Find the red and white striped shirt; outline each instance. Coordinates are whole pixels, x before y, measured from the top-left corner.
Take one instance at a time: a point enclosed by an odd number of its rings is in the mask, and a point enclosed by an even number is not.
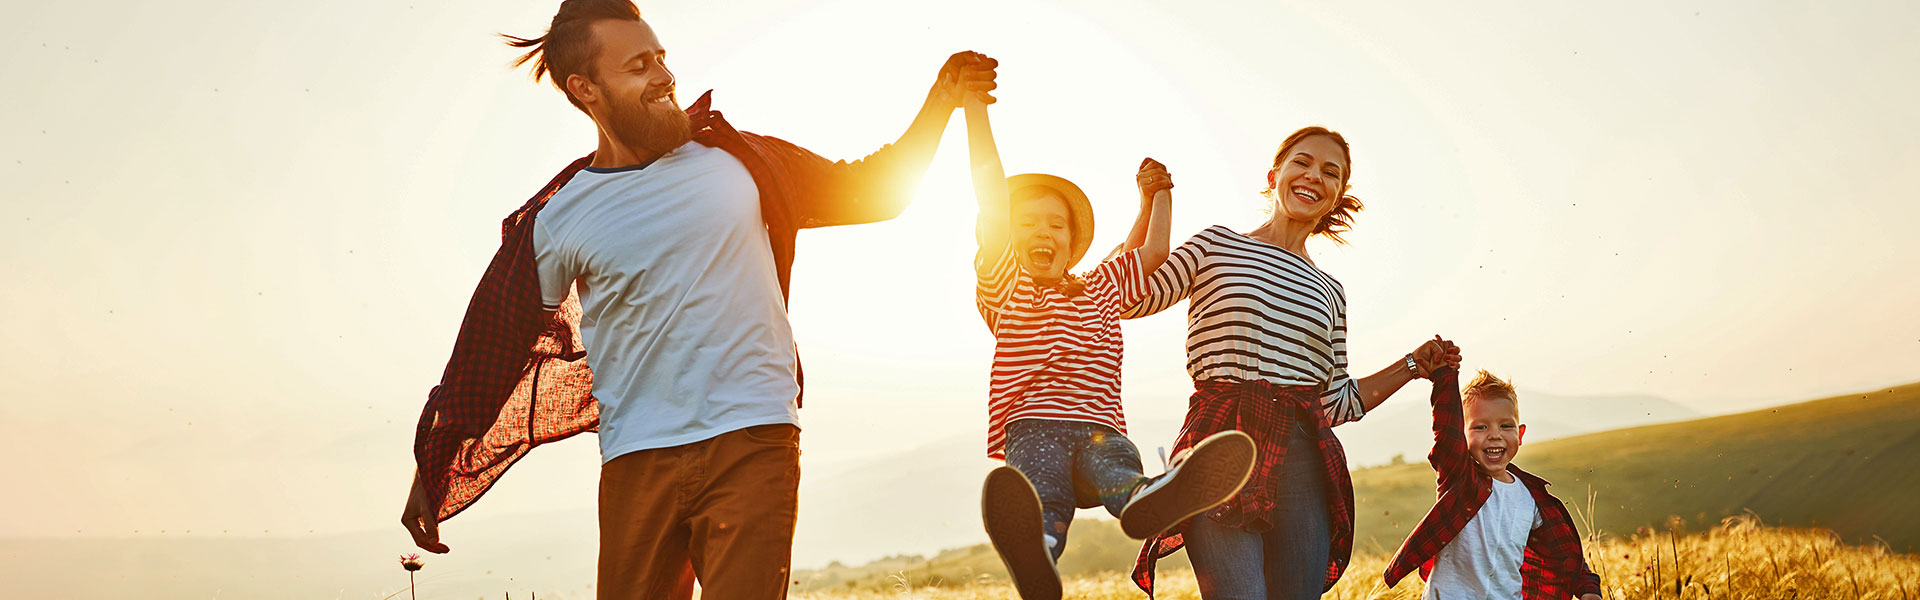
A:
[[[1039,286],[1017,263],[1010,244],[987,276],[977,278],[976,300],[984,321],[997,340],[989,390],[988,425],[988,457],[1004,460],[1006,425],[1017,419],[1047,419],[1090,422],[1108,426],[1124,434],[1125,424],[1119,395],[1123,346],[1118,316],[1146,295],[1149,285],[1136,250],[1105,261],[1082,277],[1086,285],[1083,293],[1070,299],[1057,289]]]

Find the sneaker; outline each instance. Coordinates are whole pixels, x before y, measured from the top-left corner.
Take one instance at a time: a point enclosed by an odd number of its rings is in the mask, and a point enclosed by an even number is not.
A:
[[[1042,506],[1034,488],[1028,479],[1016,469],[1002,465],[989,473],[983,489],[982,514],[986,531],[994,548],[1004,564],[1021,598],[1025,600],[1061,600],[1063,593],[1061,581],[1047,544]]]
[[[1241,490],[1251,473],[1257,449],[1250,437],[1240,431],[1226,431],[1207,437],[1177,459],[1172,468],[1137,491],[1122,510],[1120,520],[1124,532],[1134,539],[1145,539],[1159,534],[1181,522],[1225,502]]]

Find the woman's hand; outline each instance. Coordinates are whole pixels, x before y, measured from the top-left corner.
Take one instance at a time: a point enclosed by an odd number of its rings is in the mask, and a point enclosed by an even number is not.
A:
[[[1419,368],[1421,377],[1430,377],[1432,373],[1443,367],[1449,367],[1458,369],[1461,363],[1461,352],[1459,347],[1451,342],[1436,335],[1433,340],[1426,341],[1412,353],[1414,359]]]
[[[1158,191],[1170,190],[1174,187],[1171,181],[1170,174],[1165,166],[1152,158],[1145,158],[1136,175],[1136,184],[1140,192],[1143,207],[1149,205]]]

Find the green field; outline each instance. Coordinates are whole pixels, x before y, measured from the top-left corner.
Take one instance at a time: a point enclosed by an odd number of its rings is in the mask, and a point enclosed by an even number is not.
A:
[[[1769,525],[1827,528],[1849,543],[1883,543],[1896,553],[1920,550],[1920,453],[1920,383],[1871,392],[1835,397],[1740,414],[1597,433],[1525,445],[1515,462],[1553,482],[1555,491],[1584,522],[1591,521],[1600,536],[1627,537],[1643,526],[1665,531],[1670,517],[1679,516],[1688,528],[1702,531],[1728,517],[1750,512]],[[1357,511],[1356,554],[1390,554],[1434,501],[1433,473],[1422,461],[1355,471]],[[996,579],[1004,575],[995,555],[984,545],[945,551],[933,557],[898,557],[859,567],[838,566],[797,573],[798,589],[868,588]],[[1123,537],[1111,521],[1083,520],[1075,523],[1060,569],[1068,576],[1129,569],[1140,545]],[[1185,567],[1183,552],[1161,563],[1163,571]]]

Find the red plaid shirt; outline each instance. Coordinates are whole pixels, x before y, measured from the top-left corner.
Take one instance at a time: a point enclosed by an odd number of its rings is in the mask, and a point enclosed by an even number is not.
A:
[[[1434,374],[1432,400],[1435,446],[1428,458],[1438,474],[1438,501],[1404,542],[1385,571],[1385,581],[1391,587],[1417,568],[1424,581],[1432,572],[1434,557],[1465,528],[1492,493],[1492,477],[1481,470],[1468,453],[1457,370],[1445,367]],[[1565,505],[1546,490],[1548,482],[1509,463],[1508,470],[1524,483],[1535,501],[1542,523],[1528,538],[1521,570],[1524,600],[1559,600],[1601,592],[1599,578],[1586,565],[1580,538]]]
[[[1298,419],[1311,420],[1316,426],[1321,461],[1332,488],[1327,496],[1331,542],[1324,589],[1331,589],[1349,563],[1352,548],[1354,516],[1353,487],[1342,446],[1332,431],[1332,423],[1321,410],[1319,386],[1283,385],[1260,380],[1246,382],[1198,380],[1183,427],[1174,447],[1177,455],[1214,433],[1237,429],[1250,435],[1258,448],[1257,462],[1247,483],[1239,494],[1204,515],[1222,524],[1261,533],[1274,527],[1269,518],[1275,506],[1273,497],[1277,490],[1277,475],[1286,460],[1288,441]],[[1182,548],[1189,520],[1144,543],[1132,574],[1135,584],[1152,597],[1156,561]]]
[[[502,223],[503,242],[486,269],[471,300],[440,384],[431,390],[417,427],[414,452],[419,475],[443,522],[469,506],[514,463],[534,447],[597,429],[600,413],[591,392],[592,377],[579,336],[580,304],[576,293],[569,296],[554,319],[544,320],[532,242],[533,220],[549,198],[593,159],[591,154],[573,162]],[[903,211],[918,177],[898,165],[909,158],[885,148],[856,163],[833,162],[781,139],[736,131],[711,105],[710,91],[688,108],[695,142],[725,150],[744,164],[756,184],[783,295],[788,291],[797,229],[888,220]]]

